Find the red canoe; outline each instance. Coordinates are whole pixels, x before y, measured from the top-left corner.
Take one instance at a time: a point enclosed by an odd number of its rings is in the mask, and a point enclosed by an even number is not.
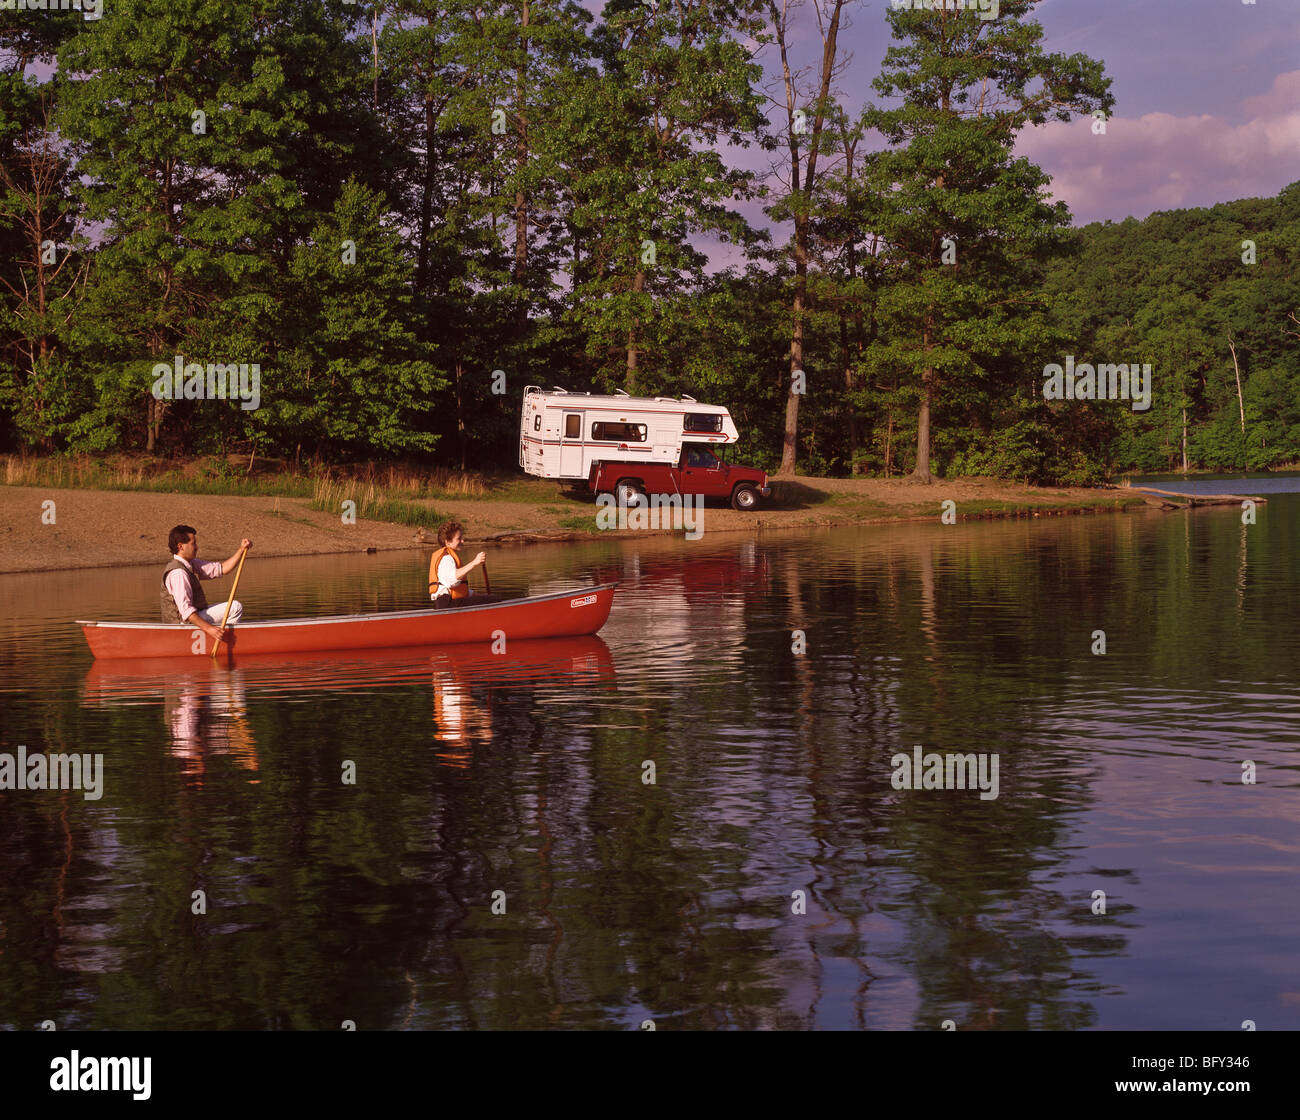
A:
[[[489,643],[504,635],[506,640],[594,635],[607,622],[617,582],[588,588],[474,607],[248,622],[230,629],[222,647],[233,656],[468,643]],[[78,621],[96,659],[212,656],[210,641],[202,631],[180,624]]]

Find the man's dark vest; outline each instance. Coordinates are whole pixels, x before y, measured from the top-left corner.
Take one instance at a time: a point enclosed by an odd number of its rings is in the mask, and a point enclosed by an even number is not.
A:
[[[174,557],[164,569],[161,596],[162,621],[169,623],[183,623],[175,599],[166,586],[166,580],[169,573],[178,569],[184,572],[189,583],[190,597],[197,612],[208,608],[208,603],[201,587],[199,577],[180,560]]]

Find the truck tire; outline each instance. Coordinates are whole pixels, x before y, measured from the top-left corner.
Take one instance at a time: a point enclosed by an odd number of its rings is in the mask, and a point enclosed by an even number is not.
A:
[[[732,491],[731,504],[734,509],[747,512],[756,510],[759,500],[757,490],[751,484],[741,483]]]
[[[644,504],[645,492],[637,481],[625,479],[617,483],[615,489],[615,497],[618,505],[630,508]]]

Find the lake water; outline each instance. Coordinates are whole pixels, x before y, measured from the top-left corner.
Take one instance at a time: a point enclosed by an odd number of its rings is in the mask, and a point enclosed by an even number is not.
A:
[[[160,567],[0,576],[0,750],[102,752],[104,792],[0,791],[0,1026],[117,1029],[515,1028],[696,1028],[1062,1029],[1300,1027],[1300,636],[1300,493],[1273,493],[1249,526],[1236,508],[768,534],[492,549],[493,588],[522,594],[621,579],[610,622],[598,638],[469,649],[187,666],[167,679],[92,660],[72,618],[154,618]],[[249,561],[239,590],[250,619],[418,606],[427,552]],[[916,749],[997,759],[997,790],[896,788],[895,779]]]

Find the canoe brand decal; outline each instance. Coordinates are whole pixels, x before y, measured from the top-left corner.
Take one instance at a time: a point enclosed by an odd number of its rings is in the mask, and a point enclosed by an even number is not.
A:
[[[593,594],[580,598],[571,600],[570,604],[571,608],[576,608],[587,605],[594,604],[597,600],[597,596]]]

